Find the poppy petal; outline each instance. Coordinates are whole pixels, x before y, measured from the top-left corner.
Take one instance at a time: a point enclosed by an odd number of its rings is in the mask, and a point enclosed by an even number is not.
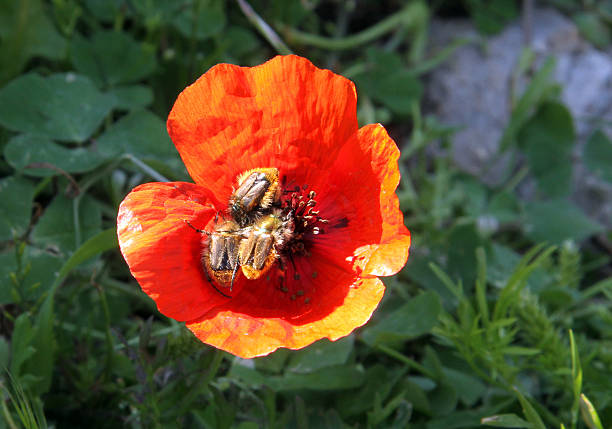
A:
[[[201,235],[193,228],[204,228],[217,212],[210,204],[210,192],[203,187],[188,183],[179,182],[169,183],[149,183],[136,187],[125,198],[119,208],[117,229],[120,248],[133,276],[137,279],[142,289],[155,301],[160,312],[179,321],[194,319],[227,300],[208,283],[201,264]]]
[[[327,70],[319,69],[306,59],[291,55],[276,57],[262,65],[250,68],[226,64],[216,65],[180,94],[168,118],[168,131],[194,181],[212,190],[220,201],[227,201],[237,175],[251,168],[275,167],[281,170],[306,171],[305,166],[314,164],[320,167],[330,164],[344,142],[357,132],[356,107],[356,91],[352,82]]]
[[[352,140],[346,143],[341,150],[329,176],[314,186],[318,188],[317,207],[323,217],[329,221],[325,227],[325,233],[317,236],[312,241],[312,245],[321,253],[326,254],[340,265],[344,263],[347,269],[354,270],[361,276],[388,276],[396,273],[406,264],[410,242],[410,233],[403,223],[403,215],[399,208],[399,202],[395,191],[399,181],[399,172],[398,165],[399,149],[380,124],[363,126]]]
[[[370,150],[372,171],[376,174],[380,183],[380,211],[382,218],[382,231],[379,243],[361,247],[356,252],[356,256],[365,258],[367,262],[363,267],[362,275],[389,276],[398,272],[406,263],[408,257],[411,240],[410,233],[404,224],[403,214],[399,207],[399,200],[395,191],[399,183],[400,176],[397,163],[400,153],[395,143],[389,136],[384,127],[379,124],[373,124],[360,128],[358,135],[358,140],[361,148]]]
[[[342,304],[323,317],[316,319],[310,319],[307,323],[280,317],[261,318],[234,310],[214,310],[209,314],[197,320],[187,322],[186,326],[202,341],[243,358],[250,358],[267,355],[280,347],[299,349],[325,337],[333,341],[350,334],[354,329],[366,323],[377,306],[384,293],[384,286],[378,278],[357,278],[355,282],[349,289]]]

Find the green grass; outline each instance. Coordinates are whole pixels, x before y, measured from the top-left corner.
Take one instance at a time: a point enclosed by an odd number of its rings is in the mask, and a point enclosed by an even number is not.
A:
[[[491,186],[457,169],[448,153],[455,129],[422,112],[425,75],[443,64],[456,48],[471,41],[461,39],[439,52],[427,52],[429,21],[435,15],[457,10],[449,2],[389,1],[360,3],[311,1],[225,2],[221,0],[151,1],[9,1],[0,8],[0,339],[0,390],[2,397],[0,428],[161,427],[226,428],[470,428],[482,426],[525,428],[603,428],[612,425],[612,324],[611,231],[593,220],[570,200],[572,162],[577,140],[570,111],[559,99],[559,86],[553,81],[554,57],[535,68],[533,53],[526,50],[513,76],[530,82],[512,97],[511,116],[503,130],[502,149],[514,161],[501,184]],[[388,291],[369,324],[337,342],[322,340],[300,351],[279,350],[269,356],[245,361],[198,342],[181,324],[160,314],[135,282],[119,252],[115,232],[117,207],[129,190],[143,182],[161,180],[190,180],[165,130],[165,118],[178,93],[216,62],[256,65],[278,53],[293,51],[354,80],[358,86],[360,124],[382,121],[401,148],[399,199],[414,240],[408,264],[396,277],[384,279]],[[610,16],[604,2],[550,1],[573,18],[589,40],[609,49]],[[491,34],[503,29],[520,11],[511,2],[464,1],[461,9],[481,32]],[[598,178],[610,182],[611,142],[603,132],[595,132],[584,149],[585,166]],[[516,189],[526,179],[538,188],[534,200],[523,201]]]

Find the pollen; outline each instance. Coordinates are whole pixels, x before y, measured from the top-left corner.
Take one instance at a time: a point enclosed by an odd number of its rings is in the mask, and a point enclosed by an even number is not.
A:
[[[296,239],[291,248],[292,252],[298,254],[308,254],[302,239],[311,236],[321,235],[325,233],[324,225],[328,224],[329,220],[321,216],[320,211],[315,209],[317,205],[317,193],[313,190],[308,191],[309,187],[306,183],[305,185],[283,192],[286,196],[283,202],[283,209],[288,215],[292,217],[295,225],[295,235]]]

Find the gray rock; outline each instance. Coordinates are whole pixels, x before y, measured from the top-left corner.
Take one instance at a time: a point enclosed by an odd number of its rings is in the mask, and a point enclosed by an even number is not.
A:
[[[525,44],[524,33],[520,22],[516,22],[494,37],[485,38],[477,33],[468,20],[434,21],[431,26],[430,49],[433,53],[459,37],[467,37],[478,42],[459,48],[445,64],[432,72],[429,77],[426,90],[426,104],[443,123],[460,127],[452,140],[452,154],[457,166],[477,176],[489,184],[495,184],[502,181],[510,158],[498,156],[500,138],[510,116],[510,93],[521,94],[523,82],[519,82],[519,88],[511,88],[512,77]],[[581,155],[585,140],[604,121],[612,122],[612,58],[606,53],[597,50],[582,40],[576,27],[569,19],[552,9],[536,9],[533,14],[532,36],[530,46],[540,63],[551,54],[556,58],[555,78],[562,87],[561,98],[573,114],[578,138],[575,155],[574,182],[574,198],[586,212],[604,223],[612,224],[612,186],[593,177],[581,164]],[[528,182],[525,187],[527,199],[534,188]]]

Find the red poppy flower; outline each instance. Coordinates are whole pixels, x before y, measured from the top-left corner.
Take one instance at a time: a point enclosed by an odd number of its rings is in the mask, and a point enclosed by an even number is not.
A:
[[[356,93],[353,83],[298,56],[280,56],[253,68],[222,64],[213,67],[180,94],[168,118],[168,131],[195,184],[181,182],[169,183],[148,183],[137,187],[123,200],[118,213],[118,236],[122,254],[144,292],[154,299],[160,312],[185,324],[202,341],[244,358],[266,355],[280,347],[298,349],[324,337],[334,340],[347,335],[368,320],[383,296],[384,286],[377,276],[389,276],[402,269],[407,259],[410,240],[395,193],[399,179],[397,146],[380,124],[358,128],[356,113]],[[237,178],[247,170],[278,169],[279,196],[271,208],[260,210],[259,218],[276,209],[295,226],[285,234],[291,244],[275,253],[273,245],[270,268],[258,278],[248,278],[239,270],[234,270],[231,288],[221,284],[204,269],[210,259],[201,257],[210,250],[211,236],[232,216],[227,206],[237,186]],[[252,234],[258,219],[244,220],[241,235]]]

